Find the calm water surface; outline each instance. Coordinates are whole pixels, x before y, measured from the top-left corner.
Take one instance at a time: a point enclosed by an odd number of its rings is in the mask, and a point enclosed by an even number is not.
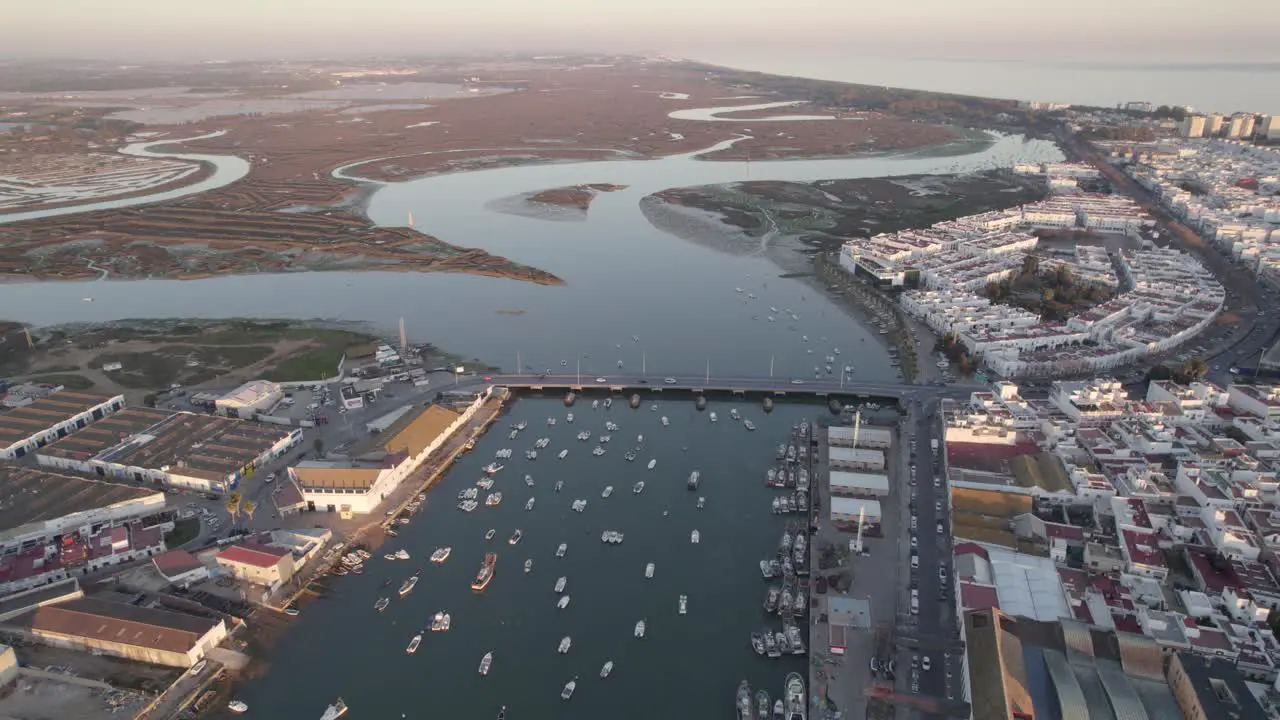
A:
[[[730,402],[711,403],[721,419],[714,424],[690,402],[670,401],[633,410],[619,400],[607,411],[579,400],[570,425],[560,399],[526,399],[514,404],[509,415],[431,491],[425,509],[367,564],[365,575],[332,579],[332,596],[310,603],[272,655],[270,673],[240,689],[251,718],[316,718],[337,694],[348,700],[353,718],[492,718],[504,703],[512,720],[564,718],[733,718],[734,692],[743,678],[779,697],[786,672],[804,672],[804,657],[760,658],[750,649],[749,634],[766,624],[781,625],[761,609],[767,587],[756,564],[775,552],[787,516],[773,516],[768,506],[775,492],[763,486],[763,474],[794,423],[823,411],[813,406],[780,403],[768,416],[755,403],[735,403],[745,417],[760,426],[753,434],[728,417]],[[502,446],[515,450],[492,489],[504,492],[501,505],[467,514],[455,509],[457,492],[474,484]],[[371,606],[421,565],[424,574],[414,593],[377,615]],[[405,646],[438,609],[451,613],[452,630],[427,634],[415,656],[405,655]],[[468,589],[485,552],[498,552],[496,577],[481,595]],[[589,454],[609,418],[621,425],[601,458]],[[535,462],[524,459],[524,452],[541,436],[553,439]],[[566,576],[570,606],[557,610],[554,583]],[[443,544],[454,548],[445,565],[430,564],[428,554]],[[385,562],[380,554],[403,547],[414,556],[409,562]],[[623,454],[642,432],[646,440],[636,462],[626,462]],[[625,532],[625,543],[605,546],[599,539],[604,529]],[[577,675],[580,683],[570,703],[559,698],[562,685]],[[482,655],[492,650],[495,662],[487,678],[476,672]],[[694,469],[702,471],[700,490],[690,493],[684,483]],[[530,424],[515,440],[508,439],[509,425],[523,419]],[[567,634],[573,641],[569,654],[557,654],[558,641]],[[597,677],[606,659],[616,664],[608,680]],[[677,615],[679,594],[689,595],[687,616]],[[516,527],[525,533],[518,546],[505,542]],[[634,624],[646,619],[646,637],[633,638]],[[569,509],[578,498],[589,501],[584,514]],[[647,562],[657,564],[653,580],[642,577]],[[583,429],[594,433],[591,443],[573,439]],[[561,541],[569,544],[565,558],[553,557]],[[647,482],[642,495],[631,492],[637,479]],[[708,499],[704,511],[694,508],[698,494]],[[701,531],[700,545],[689,543],[693,529]],[[616,488],[610,499],[600,498],[606,485]],[[522,572],[526,558],[534,559],[531,574]],[[533,511],[523,509],[529,496],[537,498]],[[482,539],[490,527],[497,531],[493,542]],[[532,489],[522,481],[526,472],[536,480]],[[548,415],[559,418],[555,427],[545,426]]]

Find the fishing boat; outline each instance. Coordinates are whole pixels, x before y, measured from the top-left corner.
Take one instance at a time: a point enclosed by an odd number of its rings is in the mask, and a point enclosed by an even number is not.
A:
[[[755,720],[752,705],[750,685],[744,679],[739,686],[736,695],[736,716],[737,720]]]
[[[491,507],[499,505],[502,500],[502,493],[499,491],[489,494],[486,498],[485,505]]]
[[[774,634],[770,631],[766,630],[763,635],[763,640],[766,656],[772,658],[777,658],[781,656],[781,652],[779,648]]]
[[[772,510],[773,514],[782,514],[782,503],[781,498],[775,497],[772,501]]]
[[[765,649],[763,637],[760,632],[753,632],[751,635],[751,644],[754,651],[759,655],[764,655]]]
[[[560,642],[558,646],[558,652],[562,654],[566,654],[571,647],[571,639],[569,636],[565,636]]]
[[[563,487],[563,481],[557,481],[554,487],[554,491],[558,493],[560,492]]]
[[[650,579],[653,577],[655,569],[655,564],[651,562],[646,565],[644,576],[646,579]]]
[[[559,593],[563,592],[566,586],[567,582],[567,577],[561,575],[556,582],[554,588],[554,592]]]
[[[697,499],[696,505],[696,509],[702,510],[705,506],[705,497],[701,496]]]
[[[527,501],[525,505],[525,510],[530,511],[534,509],[535,503],[535,497],[530,497]]]
[[[496,529],[491,529],[486,532],[485,537],[484,535],[485,540],[491,540],[496,534]]]
[[[769,613],[775,613],[778,608],[780,597],[780,590],[776,587],[772,586],[768,588],[766,599],[764,602],[764,610]]]
[[[514,545],[518,543],[521,539],[523,535],[521,529],[517,528],[509,539],[508,542],[509,545]]]
[[[784,706],[786,720],[805,720],[807,704],[804,681],[798,673],[793,672],[787,675],[785,686]]]
[[[635,624],[634,634],[636,638],[643,638],[645,634],[646,626],[646,622],[642,619]]]
[[[435,550],[430,557],[430,560],[435,563],[442,563],[447,560],[451,553],[451,547],[448,546],[442,547]]]
[[[691,473],[687,481],[687,489],[691,491],[696,490],[698,487],[700,479],[700,472],[694,469]]]
[[[505,466],[495,463],[491,463],[482,469],[490,475],[495,474],[504,468]]]
[[[422,640],[422,634],[418,633],[412,638],[405,651],[408,654],[415,654]]]
[[[526,574],[531,572],[533,564],[531,559],[527,559],[524,564],[524,571]]]
[[[768,716],[771,707],[769,694],[765,690],[761,689],[756,693],[756,714],[757,720],[765,720]]]
[[[644,481],[638,481],[633,487],[633,494],[639,494],[643,492],[645,485]]]
[[[609,498],[613,491],[613,486],[606,486],[602,492],[601,498]]]
[[[567,550],[567,543],[561,543],[558,547],[555,554],[557,558],[563,558]]]
[[[756,425],[752,421],[748,420],[744,420],[743,425],[748,431],[752,431],[756,430]]]
[[[248,711],[248,704],[238,700],[230,701],[227,706],[230,711],[237,714],[242,714]]]
[[[492,664],[493,657],[493,653],[490,651],[483,656],[478,669],[479,674],[484,675],[488,674]]]
[[[567,683],[564,687],[561,694],[561,698],[566,701],[571,698],[576,688],[576,683],[577,677]]]
[[[793,655],[801,655],[805,653],[805,645],[800,630],[795,624],[787,625],[784,633],[788,643],[790,651]]]
[[[431,631],[436,632],[444,632],[449,630],[451,626],[451,616],[447,612],[439,611],[433,617],[432,623],[430,627]]]
[[[774,635],[776,649],[779,656],[788,651],[789,647],[789,644],[783,631],[776,631]]]
[[[570,596],[566,594],[561,596],[557,602],[557,609],[565,609],[569,604],[570,600]]]
[[[389,598],[383,597],[374,603],[374,609],[378,612],[384,611],[389,604]]]
[[[613,668],[613,663],[610,659],[610,661],[606,661],[602,667],[600,674],[600,678],[607,678],[611,672]]]
[[[343,699],[339,697],[336,702],[328,706],[322,715],[320,720],[336,720],[347,713],[348,707]]]
[[[700,535],[699,531],[695,529],[691,533],[690,540],[691,538],[691,544],[700,544]]]
[[[789,552],[792,546],[792,537],[789,531],[784,531],[779,547],[779,554],[785,554]]]
[[[785,720],[784,702],[781,698],[774,701],[772,716],[769,720]],[[762,718],[761,720],[766,720]]]
[[[487,553],[484,558],[482,565],[476,577],[471,586],[472,591],[483,591],[492,579],[496,566],[497,553]]]
[[[409,578],[403,583],[399,589],[399,593],[402,597],[406,596],[412,592],[418,581],[419,577],[415,575]]]
[[[678,598],[678,611],[680,615],[687,615],[687,604],[688,600],[687,595],[682,594]]]
[[[653,470],[656,465],[656,459],[651,459],[647,465],[648,470]]]

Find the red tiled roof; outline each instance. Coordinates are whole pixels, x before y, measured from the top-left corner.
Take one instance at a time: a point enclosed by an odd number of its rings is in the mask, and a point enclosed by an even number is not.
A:
[[[1084,532],[1082,527],[1063,524],[1045,522],[1047,536],[1051,538],[1061,538],[1067,540],[1083,541],[1084,537]]]
[[[229,547],[218,554],[217,559],[259,567],[271,567],[276,565],[282,557],[289,554],[289,550],[248,543]]]
[[[152,560],[156,568],[163,576],[171,578],[186,572],[200,568],[202,564],[191,554],[183,550],[174,550],[155,556]]]
[[[1162,555],[1157,548],[1157,539],[1153,533],[1143,533],[1124,528],[1121,533],[1128,556],[1132,562],[1153,567],[1163,568],[1166,564]]]
[[[999,608],[998,594],[995,587],[963,581],[960,583],[961,597],[961,602],[965,610],[982,610],[992,608]]]

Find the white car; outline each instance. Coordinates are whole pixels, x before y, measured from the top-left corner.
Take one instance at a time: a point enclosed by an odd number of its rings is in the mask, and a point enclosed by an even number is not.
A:
[[[913,553],[911,556],[911,567],[916,570],[919,566],[919,556]]]
[[[598,377],[594,379],[596,383],[604,383],[608,382],[606,378],[602,377]]]
[[[931,667],[931,659],[927,656],[923,656],[921,662],[921,669],[925,671],[929,671]]]
[[[672,377],[668,377],[663,380],[664,384],[671,385],[677,384],[677,379]]]
[[[918,547],[918,540],[916,535],[912,534],[910,537],[910,544],[912,548]]]

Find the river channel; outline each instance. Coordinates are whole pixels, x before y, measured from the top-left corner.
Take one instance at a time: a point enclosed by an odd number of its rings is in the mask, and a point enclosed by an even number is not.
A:
[[[717,401],[699,413],[691,401],[669,401],[632,410],[622,401],[594,410],[585,397],[568,410],[559,399],[522,399],[430,493],[425,508],[367,563],[364,575],[330,579],[331,595],[306,604],[294,627],[271,653],[269,674],[238,689],[253,718],[312,719],[339,694],[350,704],[352,718],[493,718],[504,704],[512,720],[567,718],[732,718],[734,691],[743,677],[778,698],[786,672],[804,672],[804,657],[762,658],[753,653],[749,633],[781,622],[761,609],[767,588],[757,562],[774,554],[788,517],[771,514],[770,501],[779,491],[764,487],[764,470],[774,463],[776,443],[788,440],[793,423],[825,411],[821,406],[781,403],[767,416],[756,403]],[[455,507],[459,490],[473,486],[500,447],[514,450],[491,490],[503,492],[502,504],[465,513]],[[416,655],[405,654],[407,643],[440,609],[451,613],[451,631],[426,634]],[[495,578],[482,594],[468,588],[486,551],[499,554]],[[404,599],[394,596],[399,584],[419,566],[424,571],[416,590]],[[559,610],[554,586],[558,577],[566,577],[570,605]],[[427,561],[434,548],[448,545],[453,553],[442,566]],[[540,436],[552,439],[535,461],[524,457]],[[754,433],[728,416],[733,406],[759,427]],[[383,560],[380,554],[403,548],[413,555],[409,562]],[[623,532],[623,544],[603,544],[599,535],[607,529]],[[613,436],[604,456],[590,454],[601,433]],[[576,676],[579,684],[570,702],[560,700],[562,686]],[[693,469],[702,472],[699,490],[690,492],[685,481]],[[484,653],[495,654],[488,677],[477,674]],[[507,438],[511,425],[523,419],[529,426],[515,440]],[[391,605],[380,615],[372,607],[380,596],[392,596]],[[623,458],[644,434],[642,449],[634,463]],[[601,680],[598,673],[606,660],[615,662],[611,677]],[[688,595],[688,615],[677,614],[680,594]],[[556,653],[563,636],[571,636],[570,652]],[[634,638],[634,625],[646,620],[645,638]],[[583,513],[570,510],[575,498],[588,501]],[[507,540],[520,527],[524,538],[512,547]],[[574,440],[583,429],[593,433],[589,443]],[[656,564],[653,579],[643,577],[648,562]],[[568,545],[565,558],[554,557],[560,542]],[[706,497],[706,509],[695,509],[698,495]],[[532,573],[523,573],[524,560],[533,559]],[[700,544],[690,544],[694,529],[700,530]],[[632,493],[639,480],[646,484],[642,494]],[[607,432],[607,419],[620,427]]]
[[[639,209],[641,198],[668,187],[763,179],[803,181],[973,170],[1062,157],[1054,144],[1012,136],[966,154],[954,147],[855,158],[753,163],[701,161],[691,154],[656,160],[536,165],[443,175],[379,187],[369,202],[368,215],[385,226],[404,224],[411,212],[418,228],[452,243],[481,248],[550,271],[566,281],[563,286],[543,286],[503,279],[447,274],[337,272],[231,276],[192,281],[169,280],[11,283],[0,286],[0,317],[41,325],[157,316],[207,318],[231,316],[368,321],[389,330],[404,316],[411,341],[427,341],[464,356],[513,369],[518,356],[528,369],[605,374],[622,361],[627,368],[660,373],[763,375],[772,367],[779,376],[811,376],[820,360],[838,346],[860,377],[879,380],[893,376],[877,338],[828,300],[812,281],[779,277],[780,267],[764,255],[730,255],[677,238],[653,227]],[[598,196],[584,222],[558,222],[497,212],[489,205],[517,194],[582,183],[614,183],[628,189]]]

